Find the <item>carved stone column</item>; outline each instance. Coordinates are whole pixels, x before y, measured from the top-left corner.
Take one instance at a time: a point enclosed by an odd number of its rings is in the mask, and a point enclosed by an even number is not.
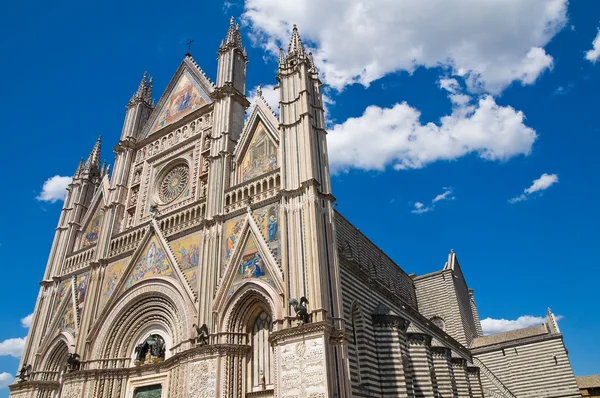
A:
[[[389,397],[413,397],[410,380],[410,369],[407,365],[408,354],[406,344],[406,331],[410,322],[390,312],[377,311],[373,316],[373,322],[376,341],[380,375],[380,381],[382,396]]]
[[[467,375],[471,391],[471,398],[484,398],[480,377],[480,369],[475,366],[467,366]]]
[[[453,369],[451,362],[451,350],[446,347],[432,347],[432,355],[439,393],[439,398],[457,398],[458,396]]]
[[[470,390],[469,381],[467,374],[467,361],[462,358],[452,358],[452,365],[455,377],[456,385],[459,398],[468,398],[472,397]]]
[[[432,397],[439,398],[436,376],[431,353],[431,336],[421,333],[407,333],[410,360],[413,376],[413,386],[415,398],[428,398]]]

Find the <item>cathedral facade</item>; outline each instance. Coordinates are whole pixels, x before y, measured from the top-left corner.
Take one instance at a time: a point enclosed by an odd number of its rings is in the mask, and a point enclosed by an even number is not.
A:
[[[80,162],[67,193],[39,293],[17,380],[11,387],[11,397],[241,398],[246,397],[330,398],[361,397],[459,398],[504,397],[580,397],[555,317],[549,310],[545,325],[493,336],[483,336],[472,289],[468,288],[455,253],[451,252],[442,270],[421,276],[409,275],[333,208],[323,105],[317,69],[294,26],[288,52],[280,51],[278,73],[279,113],[277,117],[259,92],[252,108],[246,96],[246,54],[239,29],[233,21],[218,51],[217,81],[213,83],[187,53],[156,106],[152,99],[152,80],[145,75],[129,104],[112,171],[101,165],[100,139],[85,162]]]

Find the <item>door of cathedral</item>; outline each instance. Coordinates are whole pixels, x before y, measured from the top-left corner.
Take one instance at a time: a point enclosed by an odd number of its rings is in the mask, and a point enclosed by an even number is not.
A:
[[[162,385],[158,384],[157,385],[153,385],[136,388],[134,392],[134,398],[160,398],[162,393]]]

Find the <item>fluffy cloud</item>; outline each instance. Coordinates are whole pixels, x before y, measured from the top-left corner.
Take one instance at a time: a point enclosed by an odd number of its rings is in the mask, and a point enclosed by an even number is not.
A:
[[[66,189],[71,182],[73,178],[56,175],[52,177],[45,181],[42,188],[42,192],[35,198],[40,201],[44,201],[54,203],[59,200],[64,200],[66,195]]]
[[[25,338],[11,338],[0,342],[0,356],[5,356],[7,355],[19,358],[21,355],[25,345]]]
[[[521,316],[514,320],[499,319],[487,318],[482,320],[481,323],[484,335],[486,335],[504,332],[525,328],[541,324],[546,322],[546,317],[538,317],[526,315],[527,316]],[[561,316],[556,316],[557,321],[563,317]]]
[[[600,57],[600,29],[592,43],[593,48],[586,52],[585,57],[585,58],[591,62],[595,63]]]
[[[14,377],[10,374],[6,372],[2,372],[1,374],[0,372],[0,388],[5,388],[14,383]]]
[[[540,192],[547,189],[551,186],[559,181],[557,174],[550,174],[544,173],[541,177],[533,181],[532,185],[524,190],[524,193],[516,197],[509,199],[509,203],[515,203],[527,200],[533,196],[536,192]]]
[[[420,168],[430,163],[442,160],[453,160],[474,152],[481,158],[492,161],[505,160],[518,155],[528,155],[537,137],[536,131],[524,125],[524,114],[509,106],[499,106],[491,95],[487,95],[480,98],[475,105],[468,105],[469,100],[455,103],[451,114],[441,118],[441,124],[428,123],[424,124],[420,122],[420,112],[404,102],[389,108],[381,108],[377,106],[369,106],[360,117],[350,118],[344,122],[333,126],[328,135],[328,143],[331,167],[334,172],[344,171],[354,168],[365,170],[383,170],[390,164],[396,169]],[[462,95],[455,91],[454,95]]]
[[[543,48],[567,23],[567,0],[457,0],[450,2],[446,0],[376,0],[368,2],[360,0],[299,0],[292,2],[276,0],[245,0],[245,9],[242,19],[250,28],[250,35],[256,44],[275,54],[280,46],[287,48],[292,23],[296,23],[305,42],[313,53],[326,83],[337,89],[357,82],[366,86],[387,74],[400,70],[413,71],[420,66],[446,68],[452,75],[464,77],[471,91],[482,90],[496,94],[515,81],[525,85],[534,83],[542,72],[552,67],[553,59]]]
[[[452,188],[444,187],[442,193],[437,195],[431,202],[428,206],[421,202],[416,202],[413,204],[414,208],[410,211],[415,214],[421,214],[435,210],[435,204],[440,201],[449,200],[453,200],[456,198],[452,195],[453,191]]]
[[[33,313],[21,319],[21,324],[24,328],[28,328],[31,326],[33,315]]]
[[[276,90],[274,85],[265,85],[261,87],[262,92],[262,96],[266,101],[267,103],[276,114],[279,114],[279,94],[278,90]],[[256,101],[257,97],[258,86],[250,90],[248,94],[248,99],[253,105]]]

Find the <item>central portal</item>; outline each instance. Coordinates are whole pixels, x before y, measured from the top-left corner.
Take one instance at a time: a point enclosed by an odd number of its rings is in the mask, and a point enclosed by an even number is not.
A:
[[[155,385],[146,386],[142,387],[139,387],[134,390],[134,398],[160,398],[162,393],[162,384],[157,384]]]

